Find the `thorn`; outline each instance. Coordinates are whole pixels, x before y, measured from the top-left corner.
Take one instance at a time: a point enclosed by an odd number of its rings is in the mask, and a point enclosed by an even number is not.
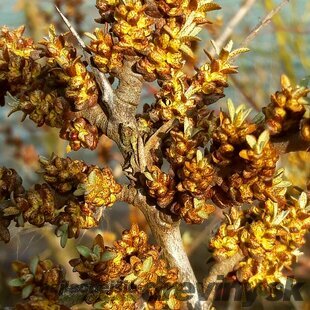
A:
[[[86,45],[82,39],[74,28],[69,21],[55,4],[55,8],[58,13],[63,20],[66,25],[70,31],[77,40],[81,47],[85,50],[87,49]]]

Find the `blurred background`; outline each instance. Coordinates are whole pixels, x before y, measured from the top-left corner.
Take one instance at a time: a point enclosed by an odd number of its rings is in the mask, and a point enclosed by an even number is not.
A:
[[[310,75],[310,0],[291,0],[254,39],[249,46],[251,51],[239,57],[238,62],[240,73],[230,81],[231,86],[225,94],[237,104],[245,103],[256,112],[269,103],[270,95],[279,88],[279,78],[282,73],[287,74],[292,81],[298,83]],[[11,276],[10,263],[15,259],[27,261],[36,254],[43,258],[50,257],[66,267],[68,280],[79,283],[78,275],[72,273],[68,260],[76,255],[75,244],[88,244],[97,233],[103,231],[106,244],[110,244],[121,235],[121,231],[129,227],[131,222],[138,222],[141,228],[149,232],[147,224],[139,211],[131,206],[118,204],[106,212],[98,228],[81,234],[78,240],[70,240],[64,250],[60,247],[59,240],[54,234],[52,228],[45,227],[38,230],[28,226],[22,229],[12,227],[11,232],[12,238],[9,244],[0,244],[0,310],[15,303],[16,297],[12,297],[6,284],[7,279]],[[48,157],[53,153],[66,157],[66,142],[59,139],[57,130],[44,127],[39,129],[29,120],[20,123],[22,115],[17,113],[8,118],[10,98],[8,104],[0,110],[0,165],[15,169],[23,178],[26,188],[41,181],[38,172],[38,154]],[[27,33],[37,41],[47,34],[47,28],[50,23],[55,23],[59,31],[67,31],[55,11],[53,4],[57,4],[81,34],[85,31],[91,32],[96,27],[101,27],[93,21],[98,15],[95,6],[95,0],[0,0],[0,25],[6,25],[13,28],[25,24],[27,28]],[[278,0],[219,0],[215,1],[222,6],[222,10],[213,12],[208,16],[212,22],[203,33],[197,54],[197,64],[206,61],[206,57],[202,50],[206,49],[211,50],[210,38],[222,45],[230,39],[234,41],[235,47],[239,47],[241,43],[266,14],[282,2]],[[203,278],[209,267],[208,240],[218,226],[223,214],[216,214],[202,225],[182,225],[182,231],[184,244],[199,280]],[[294,273],[299,280],[306,283],[302,289],[303,302],[268,302],[263,298],[258,298],[250,309],[310,309],[310,239],[304,249],[305,255],[294,268]],[[102,137],[98,148],[93,152],[86,150],[71,152],[68,156],[101,166],[107,164],[112,167],[116,176],[121,177],[120,157],[114,145],[108,138]],[[301,152],[282,157],[278,165],[286,168],[286,178],[296,185],[304,189],[310,178],[310,153]],[[151,103],[157,88],[157,84],[148,84],[144,90],[142,103]],[[240,309],[241,303],[218,303],[219,308]],[[210,107],[214,109],[222,108],[226,98]]]

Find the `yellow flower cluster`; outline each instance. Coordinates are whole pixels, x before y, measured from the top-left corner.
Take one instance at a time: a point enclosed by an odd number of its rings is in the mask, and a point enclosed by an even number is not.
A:
[[[109,247],[105,246],[101,235],[97,235],[94,243],[91,249],[84,246],[77,246],[80,257],[70,261],[70,263],[79,274],[82,279],[90,279],[98,283],[106,283],[120,279],[126,283],[130,284],[131,292],[131,296],[125,291],[115,291],[111,287],[111,292],[101,294],[95,305],[105,310],[104,306],[110,305],[114,310],[116,305],[123,307],[126,305],[131,309],[135,309],[136,303],[139,298],[143,294],[148,294],[151,298],[146,301],[150,307],[156,306],[156,309],[166,309],[168,304],[169,309],[180,309],[180,302],[176,298],[178,279],[178,273],[176,268],[168,268],[166,261],[160,257],[160,249],[156,246],[148,244],[148,239],[146,233],[140,230],[135,223],[130,230],[123,232],[122,239],[114,242],[114,247]],[[169,307],[174,304],[174,307]]]
[[[214,130],[212,137],[213,141],[213,146],[212,146],[215,150],[212,154],[212,158],[214,162],[218,165],[226,165],[230,163],[234,159],[238,152],[238,146],[242,145],[246,141],[246,136],[255,132],[257,128],[256,124],[249,123],[246,119],[251,111],[250,109],[245,109],[245,105],[240,105],[235,109],[233,102],[229,98],[227,102],[228,110],[228,114],[221,111],[219,116],[218,123],[218,128]]]
[[[2,27],[0,30],[0,78],[1,92],[0,105],[4,105],[4,96],[8,90],[13,96],[19,93],[22,93],[28,90],[30,85],[36,80],[41,73],[41,66],[36,61],[39,57],[39,56],[34,43],[32,39],[23,37],[25,27],[22,26],[11,32],[7,27]]]
[[[152,81],[156,79],[167,79],[172,77],[175,71],[181,68],[184,64],[186,57],[194,57],[190,47],[191,42],[199,40],[196,36],[201,30],[201,25],[207,21],[205,17],[206,13],[220,8],[218,5],[206,0],[192,1],[156,1],[152,6],[141,1],[110,1],[98,0],[97,3],[102,23],[107,21],[111,23],[111,35],[98,30],[91,37],[90,49],[96,54],[94,58],[97,62],[99,68],[105,72],[121,65],[122,58],[120,54],[140,56],[136,66],[137,71],[142,74],[146,81]],[[113,60],[109,60],[111,54]]]
[[[213,46],[217,54],[217,57],[213,57],[206,51],[208,57],[211,62],[202,65],[194,78],[193,87],[197,89],[202,95],[202,99],[206,104],[210,104],[216,101],[224,96],[223,91],[228,85],[228,75],[237,73],[237,67],[231,64],[234,57],[238,56],[240,54],[248,51],[248,48],[243,48],[232,50],[233,44],[231,40],[220,52],[217,46]]]
[[[109,168],[101,169],[95,167],[89,171],[86,179],[81,183],[79,185],[75,193],[76,196],[84,195],[85,203],[95,208],[100,206],[111,207],[116,200],[116,196],[121,190],[121,186],[115,181],[112,173]]]
[[[50,26],[49,31],[49,38],[39,43],[45,46],[44,54],[47,58],[47,62],[53,71],[52,72],[57,78],[59,83],[65,85],[65,95],[68,100],[71,101],[75,109],[80,110],[94,106],[98,100],[98,89],[94,78],[81,60],[77,55],[75,48],[67,42],[64,35],[57,36],[54,26]]]
[[[210,246],[214,251],[214,257],[219,260],[227,259],[240,251],[244,254],[245,258],[239,265],[236,274],[239,281],[247,283],[250,288],[260,287],[264,290],[269,291],[278,283],[282,283],[285,278],[282,271],[289,269],[302,253],[299,250],[305,242],[305,235],[310,228],[310,206],[307,206],[307,197],[306,193],[302,193],[298,199],[293,199],[281,205],[270,200],[259,206],[253,206],[249,209],[243,211],[239,209],[232,208],[228,217],[227,215],[228,222],[221,225],[216,235],[210,242]]]
[[[87,35],[91,40],[89,47],[90,51],[94,54],[93,58],[95,63],[99,70],[104,73],[111,72],[115,69],[121,67],[123,61],[123,57],[122,50],[118,46],[113,44],[113,38],[111,34],[105,33],[102,29],[96,28],[93,34],[87,33]]]
[[[271,103],[266,107],[262,109],[266,117],[266,122],[269,128],[270,132],[274,135],[282,133],[287,131],[291,129],[295,129],[299,127],[301,121],[306,111],[307,100],[305,99],[310,91],[308,87],[294,86],[286,75],[281,75],[281,82],[282,90],[277,92],[271,96]]]
[[[194,95],[189,88],[186,82],[186,76],[181,70],[175,72],[172,77],[172,78],[162,83],[160,91],[156,95],[157,100],[155,104],[152,112],[153,116],[153,121],[167,121],[171,119],[176,118],[182,122],[187,115],[195,106]]]
[[[27,116],[39,126],[46,125],[53,127],[61,128],[60,136],[70,141],[70,149],[77,150],[81,147],[93,149],[97,146],[99,136],[98,129],[83,118],[75,119],[71,110],[79,110],[92,107],[98,102],[98,91],[96,83],[92,75],[78,56],[76,50],[68,43],[64,35],[56,36],[55,29],[52,25],[49,32],[49,39],[42,42],[43,47],[34,44],[32,40],[23,36],[24,26],[12,31],[3,26],[0,33],[0,76],[1,92],[0,105],[4,105],[4,95],[8,92],[16,98],[15,106],[11,112],[22,111],[24,115],[23,119]]]
[[[0,182],[1,188],[0,195],[0,199],[6,200],[6,207],[1,210],[0,217],[0,240],[8,242],[10,238],[8,227],[11,221],[15,221],[18,226],[23,226],[25,222],[40,227],[47,223],[56,226],[56,235],[60,238],[61,246],[65,246],[68,238],[78,238],[81,229],[88,229],[98,226],[97,212],[99,207],[111,207],[116,200],[116,196],[121,190],[121,186],[115,181],[111,171],[107,168],[101,169],[95,166],[88,166],[82,161],[54,156],[49,160],[44,158],[40,158],[42,169],[43,177],[46,183],[40,184],[36,184],[32,189],[25,191],[21,184],[21,179],[14,170],[5,169],[5,168],[0,169]]]
[[[64,272],[61,266],[52,264],[54,263],[48,259],[40,260],[36,257],[32,259],[29,265],[24,262],[18,261],[13,262],[12,266],[18,277],[10,281],[9,284],[14,290],[16,292],[22,292],[22,298],[27,300],[30,296],[37,297],[51,301],[57,302],[59,292],[61,287],[64,283]]]

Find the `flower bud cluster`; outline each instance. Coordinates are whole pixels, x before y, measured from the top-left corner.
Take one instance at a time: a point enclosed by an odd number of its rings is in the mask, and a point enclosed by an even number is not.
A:
[[[304,137],[306,141],[310,141],[309,128],[309,115],[306,117],[306,110],[307,100],[305,99],[310,91],[310,88],[299,86],[293,86],[287,75],[281,75],[281,84],[282,90],[277,92],[271,96],[271,101],[269,105],[263,109],[268,127],[272,135],[277,135],[282,134],[290,130],[301,127],[301,131],[302,137]],[[305,115],[305,122],[302,121]]]
[[[13,262],[12,266],[17,275],[17,278],[10,280],[9,284],[15,293],[20,293],[24,301],[17,305],[17,309],[25,310],[28,309],[67,309],[66,307],[58,305],[58,299],[61,288],[66,282],[64,278],[64,271],[62,267],[58,265],[54,265],[52,261],[48,259],[42,260],[35,256],[29,264],[19,261]],[[44,308],[45,305],[48,308]]]
[[[92,125],[84,118],[76,118],[73,112],[94,107],[98,102],[98,88],[94,79],[72,45],[68,43],[65,35],[56,36],[55,28],[51,26],[49,32],[49,38],[37,44],[30,39],[23,36],[25,28],[21,27],[11,31],[4,26],[0,32],[0,63],[1,105],[4,105],[4,97],[7,92],[16,98],[16,103],[11,113],[21,110],[24,114],[23,119],[27,116],[40,127],[45,124],[52,127],[61,128],[60,136],[69,141],[71,149],[77,150],[81,147],[94,149],[98,143],[99,135],[98,128]]]
[[[227,219],[227,223],[223,223],[220,227],[215,237],[211,240],[210,245],[214,252],[213,254],[216,259],[221,260],[231,257],[239,251],[243,253],[245,257],[236,270],[237,279],[241,282],[247,283],[251,289],[258,287],[271,293],[277,283],[285,284],[285,280],[284,271],[290,269],[292,264],[296,262],[298,258],[301,254],[300,249],[305,243],[305,234],[310,230],[310,206],[307,206],[307,197],[306,193],[302,193],[298,199],[292,199],[280,204],[274,202],[269,200],[257,206],[253,206],[246,210],[242,210],[237,208],[232,208]]]
[[[0,183],[3,189],[1,193],[2,199],[6,200],[6,207],[1,211],[0,218],[0,234],[1,240],[8,242],[10,238],[8,228],[11,221],[14,220],[18,226],[23,226],[26,221],[38,227],[42,226],[48,222],[56,227],[55,234],[61,238],[61,245],[65,246],[67,238],[78,238],[81,229],[89,229],[98,225],[97,210],[102,207],[112,207],[116,199],[117,195],[121,190],[121,186],[115,181],[111,171],[107,168],[101,169],[95,166],[88,166],[82,161],[54,156],[49,160],[40,157],[41,165],[43,169],[43,177],[46,183],[41,184],[37,184],[31,189],[25,192],[21,184],[21,180],[14,171],[3,168],[0,171]]]
[[[69,261],[74,271],[79,273],[82,279],[89,279],[97,283],[103,284],[119,280],[123,283],[130,285],[130,293],[126,290],[118,291],[111,288],[111,292],[100,294],[95,304],[98,309],[106,309],[108,305],[114,309],[115,305],[122,306],[126,305],[130,309],[135,309],[134,306],[143,293],[149,295],[149,306],[156,306],[156,309],[164,309],[169,304],[174,304],[176,309],[180,309],[180,303],[175,297],[178,281],[178,272],[176,268],[168,268],[166,261],[160,257],[160,251],[159,247],[148,244],[148,239],[146,233],[140,230],[135,223],[130,230],[123,232],[122,239],[114,242],[114,247],[105,246],[101,235],[98,234],[92,247],[79,246],[77,247],[80,257]],[[169,290],[173,291],[166,299],[160,298]]]

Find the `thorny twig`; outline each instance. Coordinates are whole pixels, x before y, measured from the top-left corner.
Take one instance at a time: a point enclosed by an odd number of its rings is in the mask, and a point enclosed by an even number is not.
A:
[[[234,16],[229,22],[227,26],[220,36],[215,40],[215,44],[218,48],[220,50],[224,47],[236,27],[242,20],[246,15],[247,13],[252,7],[255,4],[256,0],[246,0],[244,4],[240,7]],[[211,51],[210,55],[215,56],[213,51]]]
[[[92,54],[87,51],[87,47],[85,43],[77,32],[66,17],[64,15],[56,5],[55,7],[58,13],[63,20],[66,25],[81,47],[83,51],[84,57],[85,57],[93,72],[96,79],[97,83],[100,88],[102,95],[102,100],[106,105],[109,110],[110,113],[112,113],[114,105],[114,98],[113,89],[110,83],[104,74],[97,69],[97,68],[93,66],[91,59]]]
[[[261,29],[270,23],[274,15],[276,15],[285,5],[289,3],[290,0],[283,0],[278,6],[268,13],[262,21],[257,24],[246,38],[242,41],[241,46],[243,47],[247,47],[250,43],[257,35]]]

